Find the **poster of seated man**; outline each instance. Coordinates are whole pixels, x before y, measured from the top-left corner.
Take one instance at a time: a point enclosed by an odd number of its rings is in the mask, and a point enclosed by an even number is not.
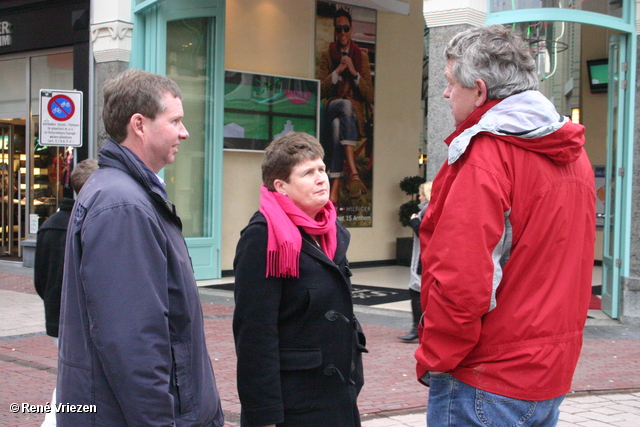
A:
[[[373,130],[374,73],[376,18],[376,10],[331,2],[317,1],[316,41],[317,77],[321,82],[321,141],[325,151],[325,161],[331,184],[330,200],[336,205],[339,218],[345,226],[371,226]]]

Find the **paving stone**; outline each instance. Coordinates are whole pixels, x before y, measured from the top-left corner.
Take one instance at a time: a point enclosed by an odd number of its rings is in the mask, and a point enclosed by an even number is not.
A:
[[[593,409],[587,412],[582,413],[581,415],[588,419],[602,422],[611,424],[615,422],[624,420],[624,414],[620,413],[615,414],[611,415],[602,414],[596,411],[597,407],[594,407]]]
[[[560,410],[560,414],[559,419],[566,422],[575,424],[576,423],[584,422],[589,421],[589,418],[584,417],[582,412],[578,414],[574,414],[565,412],[561,406]]]
[[[56,348],[44,332],[44,317],[42,303],[33,288],[33,276],[0,272],[0,370],[3,376],[0,391],[0,426],[40,427],[44,414],[13,414],[8,411],[9,402],[43,404],[49,401],[56,381],[57,361]],[[600,327],[597,331],[587,334],[571,389],[579,393],[570,393],[561,406],[559,427],[640,426],[640,333],[627,327]],[[425,412],[429,391],[415,379],[415,345],[408,345],[397,340],[396,336],[405,331],[398,326],[398,311],[369,309],[360,311],[367,320],[363,325],[367,337],[369,353],[364,354],[365,384],[359,399],[359,405],[364,420],[363,427],[425,427]],[[232,330],[233,300],[230,292],[203,292],[203,310],[207,343],[227,420],[225,427],[238,427],[240,407],[236,386],[235,369],[236,362]],[[603,394],[619,390],[619,394]]]
[[[598,406],[596,405],[592,410],[592,411],[605,415],[614,415],[624,413],[621,411],[611,406]]]
[[[625,400],[624,403],[617,404],[612,406],[611,407],[623,413],[631,414],[640,415],[640,409],[636,406],[627,405],[628,400]],[[640,426],[640,423],[637,425]],[[630,396],[629,394],[627,397]],[[636,399],[638,399],[637,396]]]

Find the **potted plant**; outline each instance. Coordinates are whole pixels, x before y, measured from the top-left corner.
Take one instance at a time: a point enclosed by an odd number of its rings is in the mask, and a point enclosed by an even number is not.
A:
[[[412,199],[402,204],[399,208],[398,214],[400,223],[406,227],[410,226],[410,221],[411,215],[419,211],[418,205],[420,203],[418,198],[420,185],[426,181],[423,177],[417,176],[409,176],[402,179],[399,184],[400,189]],[[413,237],[398,237],[396,244],[396,260],[398,265],[409,266],[411,262],[411,255],[412,251]]]

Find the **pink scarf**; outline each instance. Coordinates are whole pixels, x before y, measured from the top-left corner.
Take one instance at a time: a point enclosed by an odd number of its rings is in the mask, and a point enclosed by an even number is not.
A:
[[[302,237],[297,225],[310,235],[319,236],[321,249],[333,261],[337,247],[336,211],[332,203],[328,202],[320,211],[314,220],[302,211],[287,197],[277,192],[270,191],[262,184],[259,211],[266,217],[268,229],[267,260],[266,277],[299,277],[299,261],[302,244]]]

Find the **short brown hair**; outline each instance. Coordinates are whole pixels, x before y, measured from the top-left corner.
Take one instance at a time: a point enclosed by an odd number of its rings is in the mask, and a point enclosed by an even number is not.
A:
[[[285,135],[271,142],[266,149],[264,158],[262,164],[262,174],[263,184],[271,191],[275,191],[274,180],[279,179],[288,182],[292,169],[299,163],[305,160],[324,159],[324,151],[321,145],[315,137],[303,132],[290,132]]]
[[[96,159],[90,159],[86,159],[78,163],[73,169],[70,176],[70,180],[72,188],[76,193],[79,193],[84,184],[91,174],[99,167]]]
[[[174,81],[166,77],[138,69],[129,69],[107,82],[104,87],[104,106],[102,114],[106,132],[119,144],[127,138],[127,126],[131,117],[138,113],[154,121],[155,117],[164,111],[166,107],[163,103],[163,98],[166,93],[170,93],[174,96],[182,100],[182,95],[180,89]]]

